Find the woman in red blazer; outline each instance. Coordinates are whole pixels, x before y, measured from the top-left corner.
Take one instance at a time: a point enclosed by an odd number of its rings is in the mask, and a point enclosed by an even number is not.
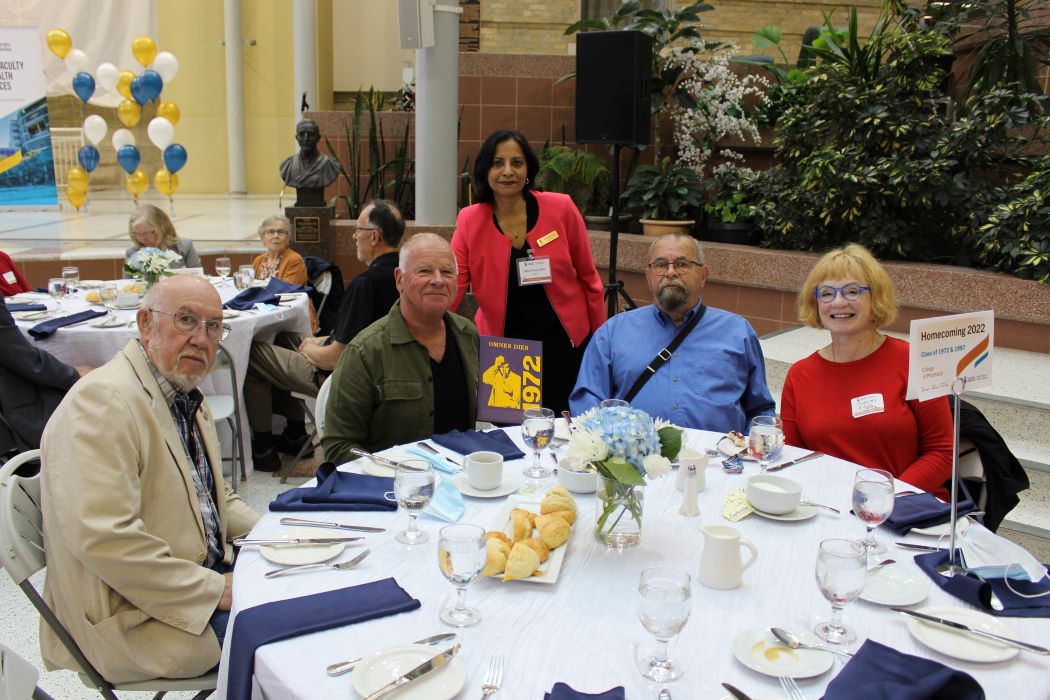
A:
[[[595,266],[584,221],[568,195],[533,191],[532,187],[540,163],[523,135],[513,130],[498,130],[488,137],[475,157],[474,188],[477,203],[460,211],[452,243],[459,267],[459,284],[454,309],[470,286],[478,305],[475,321],[481,334],[543,341],[543,405],[558,412],[568,409],[568,396],[574,386],[586,341],[606,319],[602,283]]]

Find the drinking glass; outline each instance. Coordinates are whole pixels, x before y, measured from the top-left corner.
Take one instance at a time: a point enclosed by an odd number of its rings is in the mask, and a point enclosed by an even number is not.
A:
[[[99,289],[99,293],[100,303],[111,309],[116,301],[117,293],[117,285],[113,282],[104,282]]]
[[[394,481],[394,494],[399,506],[408,513],[410,520],[407,529],[396,535],[396,540],[405,544],[414,545],[427,542],[429,538],[428,534],[419,530],[417,526],[418,516],[430,501],[435,489],[435,474],[426,460],[402,460],[396,470]]]
[[[532,465],[523,470],[524,475],[530,479],[536,480],[545,478],[551,475],[550,469],[542,466],[540,462],[540,456],[542,449],[548,445],[553,438],[554,430],[554,410],[544,408],[524,409],[522,420],[522,435],[527,446],[532,449],[534,456]]]
[[[894,506],[894,478],[888,471],[876,469],[861,469],[856,472],[852,495],[853,513],[866,525],[867,531],[862,543],[869,555],[877,555],[885,553],[887,548],[873,538],[872,531],[886,520],[892,513]]]
[[[748,439],[748,450],[751,456],[758,460],[762,471],[766,471],[769,463],[778,460],[781,455],[784,443],[783,424],[780,418],[773,416],[758,416],[752,419]]]
[[[218,257],[215,261],[215,267],[216,273],[220,278],[220,284],[225,284],[232,268],[230,257]]]
[[[256,278],[254,269],[252,265],[248,264],[246,265],[242,265],[237,269],[241,272],[244,273],[247,278],[247,286],[250,286],[254,282]]]
[[[678,679],[684,671],[682,666],[672,661],[668,655],[668,642],[684,628],[689,619],[691,610],[691,577],[685,571],[671,567],[656,567],[643,570],[640,576],[638,612],[641,623],[656,639],[657,647],[654,654],[639,660],[639,668],[643,676],[658,682],[664,682]]]
[[[238,270],[233,275],[234,285],[237,290],[244,290],[250,286],[251,279],[244,270]]]
[[[66,294],[70,293],[76,290],[80,284],[80,273],[78,268],[74,266],[63,267],[61,273],[66,282]]]
[[[863,544],[852,540],[838,539],[828,539],[821,541],[815,568],[816,582],[822,594],[832,605],[832,615],[829,621],[820,623],[813,629],[819,638],[831,644],[845,644],[856,640],[856,633],[849,627],[842,623],[842,611],[845,605],[854,600],[864,589],[867,572],[867,554]]]
[[[466,605],[466,594],[467,586],[478,578],[486,563],[485,530],[480,526],[468,524],[454,524],[442,527],[439,533],[438,556],[439,568],[446,579],[456,587],[456,603],[440,611],[440,619],[445,623],[455,627],[466,627],[476,625],[481,619],[480,611]]]
[[[605,399],[600,402],[600,408],[630,407],[630,405],[628,401],[620,399]]]
[[[56,278],[50,278],[48,282],[48,292],[55,302],[55,311],[58,312],[61,310],[61,299],[67,294],[67,287],[65,278],[60,277]]]

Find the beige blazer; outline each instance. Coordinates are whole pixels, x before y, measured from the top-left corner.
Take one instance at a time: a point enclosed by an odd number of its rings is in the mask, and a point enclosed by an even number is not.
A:
[[[205,535],[189,462],[167,404],[137,341],[131,341],[114,359],[77,382],[53,415],[42,436],[41,504],[48,559],[44,596],[88,658],[108,681],[118,683],[161,677],[195,677],[217,665],[221,650],[208,623],[223,592],[224,576],[202,566],[206,551]],[[259,517],[223,482],[218,441],[210,413],[204,405],[196,416],[219,491],[217,505],[224,543],[248,532]],[[49,670],[79,667],[43,621],[40,633],[42,655]],[[226,545],[226,562],[232,561],[232,546]]]

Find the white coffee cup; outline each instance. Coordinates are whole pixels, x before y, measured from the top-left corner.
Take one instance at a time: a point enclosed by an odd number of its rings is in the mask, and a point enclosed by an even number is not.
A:
[[[479,451],[468,454],[465,459],[465,469],[468,483],[472,488],[482,491],[486,491],[496,489],[501,485],[503,477],[503,458],[499,453],[488,451]]]
[[[676,480],[676,489],[683,492],[685,488],[685,478],[691,465],[696,467],[697,481],[697,492],[704,491],[706,487],[705,476],[705,471],[708,464],[708,457],[706,453],[687,448],[683,448],[680,453],[678,458],[679,462],[678,473]]]

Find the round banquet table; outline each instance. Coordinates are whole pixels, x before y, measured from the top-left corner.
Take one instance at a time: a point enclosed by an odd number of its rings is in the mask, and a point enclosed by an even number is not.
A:
[[[731,524],[721,515],[725,494],[745,487],[746,478],[759,470],[750,460],[743,475],[725,474],[714,457],[706,471],[706,490],[700,494],[700,517],[679,516],[681,493],[674,489],[674,473],[646,485],[641,545],[621,551],[608,549],[593,539],[596,496],[575,494],[579,513],[557,581],[551,584],[480,578],[469,587],[467,603],[481,610],[482,623],[459,633],[468,681],[458,698],[477,697],[491,654],[503,654],[506,668],[498,698],[538,700],[559,680],[582,692],[596,693],[622,684],[628,698],[656,698],[662,685],[644,679],[636,669],[638,649],[654,643],[637,618],[638,574],[647,567],[672,564],[692,575],[692,613],[685,630],[670,643],[670,655],[687,669],[684,677],[667,685],[676,700],[727,697],[720,685],[724,680],[755,696],[782,697],[777,678],[751,670],[735,659],[730,646],[737,634],[752,628],[779,626],[799,633],[828,618],[831,609],[815,584],[814,567],[819,540],[834,537],[860,538],[864,526],[849,513],[855,464],[824,456],[777,472],[804,483],[803,498],[840,508],[842,516],[821,513],[809,520],[785,523],[752,515]],[[440,622],[439,610],[454,600],[453,586],[438,571],[436,551],[441,522],[424,514],[419,525],[430,534],[430,541],[414,548],[399,544],[393,536],[407,524],[403,512],[315,512],[301,514],[305,518],[388,528],[384,533],[363,535],[372,555],[346,573],[325,568],[266,580],[262,574],[278,567],[261,557],[256,546],[241,549],[234,576],[234,612],[220,668],[218,698],[225,698],[228,641],[236,624],[236,611],[277,600],[307,595],[392,577],[423,605],[414,611],[277,642],[256,650],[253,698],[356,699],[350,674],[330,678],[326,666],[441,632],[456,631]],[[973,663],[947,657],[922,645],[908,633],[904,616],[860,599],[845,607],[845,622],[857,631],[860,643],[867,637],[905,653],[930,658],[973,675],[991,698],[1050,698],[1050,658],[1023,652],[1002,663]],[[741,588],[725,591],[705,588],[696,580],[702,545],[702,525],[732,525],[758,548],[757,560],[744,574]],[[465,498],[466,511],[462,521],[502,530],[498,516],[507,499]],[[1020,639],[1044,645],[1050,640],[1050,618],[1001,618]],[[892,546],[898,540],[935,545],[937,539],[914,534],[902,537],[880,527],[874,533],[900,565],[916,569],[911,552]],[[798,682],[807,698],[816,700],[843,666],[837,655],[829,671]],[[913,607],[970,607],[931,584],[926,600]],[[264,513],[252,536],[270,537],[288,529],[278,523],[282,513]],[[686,437],[693,446],[714,446],[718,434],[689,430]],[[329,537],[362,533],[309,528],[314,536]],[[526,460],[507,461],[506,468],[519,475]],[[351,546],[333,562],[348,560],[361,547]],[[805,453],[787,446],[783,460]],[[517,429],[507,430],[520,448],[523,444]],[[358,461],[339,468],[359,472]]]
[[[238,398],[242,395],[252,341],[271,341],[278,332],[288,331],[310,336],[309,297],[305,294],[290,294],[275,308],[267,310],[257,309],[230,314],[223,322],[231,328],[230,336],[221,343],[233,360],[236,372]],[[110,314],[128,322],[123,325],[107,328],[95,328],[89,323],[61,328],[49,337],[38,341],[28,336],[28,330],[42,321],[16,320],[18,327],[35,346],[47,351],[63,362],[73,365],[101,366],[113,358],[132,339],[140,337],[134,320],[138,309],[125,310],[111,310]],[[200,388],[205,395],[232,394],[228,371],[217,367],[201,381]],[[81,290],[62,299],[61,308],[64,316],[87,310],[103,310],[102,306],[87,303],[85,296],[89,290]],[[241,419],[242,453],[246,456],[246,471],[251,474],[251,434],[242,400]],[[209,278],[224,304],[239,293],[230,279],[221,285],[218,277]],[[229,433],[225,420],[217,424],[222,445],[229,445]],[[38,297],[27,301],[35,301],[53,309],[55,303],[46,295],[19,295]],[[118,288],[131,280],[116,280]]]

